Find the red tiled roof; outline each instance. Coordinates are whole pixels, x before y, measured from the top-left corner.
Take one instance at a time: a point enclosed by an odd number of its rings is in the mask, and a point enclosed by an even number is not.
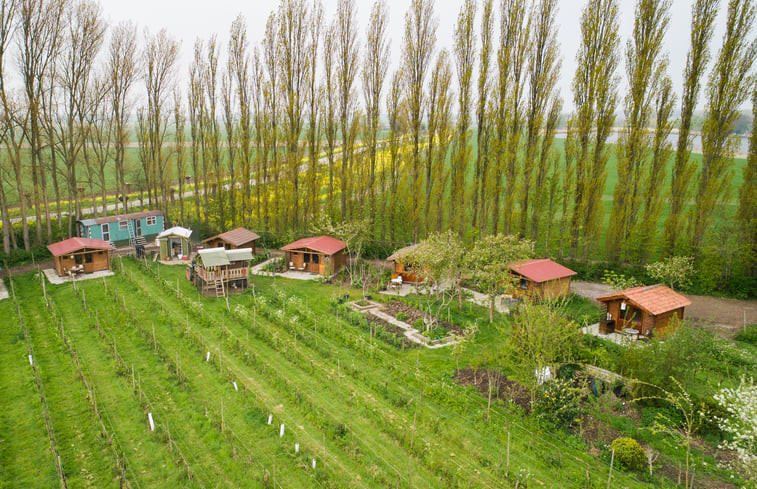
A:
[[[256,240],[260,238],[260,236],[253,232],[243,227],[234,229],[206,239],[202,242],[207,242],[216,239],[220,239],[235,246],[240,246]]]
[[[312,237],[300,239],[281,248],[284,251],[288,251],[306,248],[328,255],[332,255],[344,249],[346,246],[344,242],[335,238],[327,236],[319,236],[315,237]]]
[[[96,249],[113,249],[113,245],[107,241],[88,238],[74,237],[46,246],[55,257],[60,256],[75,252],[79,250],[87,248]]]
[[[147,211],[127,214],[119,215],[115,215],[97,218],[94,219],[95,223],[100,224],[120,221],[124,220],[128,220],[139,219],[144,217],[161,216],[163,215],[162,211],[158,210]]]
[[[510,270],[531,280],[537,283],[541,283],[546,281],[559,279],[576,275],[576,272],[549,259],[535,259],[515,264],[509,266]]]
[[[597,297],[598,301],[605,302],[617,299],[626,299],[642,309],[653,315],[658,315],[684,307],[691,305],[691,301],[684,296],[661,284],[638,287],[610,293]]]

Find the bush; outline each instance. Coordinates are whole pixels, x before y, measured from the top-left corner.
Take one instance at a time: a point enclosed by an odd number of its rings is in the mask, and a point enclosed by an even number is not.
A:
[[[533,412],[537,419],[546,421],[560,428],[570,428],[582,414],[582,410],[580,404],[580,393],[579,389],[573,388],[568,380],[556,379],[543,384],[538,388],[535,401],[533,407]]]
[[[399,312],[398,314],[397,312],[396,319],[399,321],[405,321],[409,318],[408,317],[405,313],[401,312]]]
[[[420,331],[425,330],[425,323],[423,319],[421,318],[419,318],[414,321],[413,326]]]
[[[640,471],[644,469],[646,461],[645,453],[641,446],[635,439],[627,437],[623,437],[614,440],[611,445],[611,449],[615,451],[615,461],[629,470]]]
[[[747,327],[746,331],[742,330],[734,336],[734,340],[748,343],[752,345],[757,346],[757,324],[753,324]]]

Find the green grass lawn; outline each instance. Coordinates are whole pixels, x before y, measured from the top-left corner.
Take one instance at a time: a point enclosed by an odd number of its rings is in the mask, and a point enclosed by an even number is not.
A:
[[[595,486],[608,478],[609,461],[589,454],[582,439],[543,426],[498,402],[493,405],[491,420],[485,420],[486,398],[457,384],[453,377],[458,359],[461,366],[475,362],[484,351],[499,348],[509,333],[509,321],[500,317],[489,326],[487,309],[467,304],[461,311],[455,303],[442,313],[458,324],[479,323],[479,334],[457,359],[450,349],[401,348],[382,339],[358,314],[331,304],[336,297],[360,292],[317,283],[254,276],[254,288],[226,300],[201,297],[184,276],[184,268],[138,263],[129,258],[115,261],[114,277],[57,286],[46,285],[50,305],[45,305],[39,280],[32,273],[13,278],[23,315],[29,325],[66,474],[70,486],[115,487],[122,476],[134,487],[270,487],[274,482],[279,487],[470,487],[481,488],[538,486],[553,487],[586,487],[588,471]],[[4,427],[30,433],[22,442],[2,431],[0,487],[52,487],[58,483],[36,393],[18,331],[3,330],[2,360],[25,373],[3,383]],[[615,469],[613,487],[660,487],[644,479]],[[13,315],[12,301],[2,301],[0,311]],[[150,432],[146,413],[152,413],[157,430]],[[508,435],[511,441],[509,474],[506,467]],[[87,398],[94,393],[98,416]],[[576,315],[586,309],[578,304]]]

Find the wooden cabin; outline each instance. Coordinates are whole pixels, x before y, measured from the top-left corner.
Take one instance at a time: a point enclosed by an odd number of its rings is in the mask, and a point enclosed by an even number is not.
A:
[[[345,243],[338,239],[327,236],[318,236],[300,239],[281,248],[285,253],[285,262],[290,270],[302,271],[319,274],[328,277],[333,276],[346,264]]]
[[[220,247],[228,250],[244,248],[250,248],[253,255],[256,254],[255,242],[261,237],[257,234],[243,227],[234,229],[203,240],[204,245],[209,248],[215,248]]]
[[[198,250],[196,261],[190,271],[190,278],[201,293],[207,296],[221,297],[230,293],[242,293],[248,286],[250,261],[253,259],[252,248],[247,248],[228,250],[220,247]]]
[[[597,301],[604,303],[606,307],[606,318],[601,322],[604,327],[619,332],[627,328],[637,330],[641,335],[664,337],[672,332],[669,328],[669,323],[674,316],[681,320],[684,315],[684,307],[691,305],[691,301],[682,295],[661,284],[638,287],[610,293],[597,297]]]
[[[576,272],[549,259],[535,259],[515,264],[511,264],[509,268],[516,281],[516,296],[524,296],[539,300],[560,298],[567,296],[570,292],[571,277],[577,275]]]
[[[46,246],[53,256],[55,269],[59,276],[81,273],[89,273],[104,270],[110,270],[110,254],[113,249],[113,245],[105,240],[78,237],[74,237]]]
[[[192,231],[182,227],[176,226],[161,232],[156,239],[159,244],[160,250],[160,259],[164,261],[169,261],[173,259],[177,259],[188,260],[190,252],[190,239]]]
[[[91,219],[82,219],[77,221],[77,230],[79,237],[97,239],[112,242],[116,247],[127,246],[144,245],[149,241],[153,241],[164,229],[164,220],[163,213],[157,210],[134,213],[108,216]]]
[[[419,283],[423,281],[422,276],[416,272],[414,266],[403,262],[402,257],[406,256],[414,250],[419,245],[415,244],[400,249],[396,251],[386,259],[388,261],[393,263],[392,280],[396,280],[401,277],[403,283]]]

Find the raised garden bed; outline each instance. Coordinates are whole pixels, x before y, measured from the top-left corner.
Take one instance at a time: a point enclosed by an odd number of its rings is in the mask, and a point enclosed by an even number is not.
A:
[[[396,317],[398,313],[402,313],[407,317],[404,321],[412,325],[418,320],[422,320],[427,319],[428,315],[414,307],[399,301],[390,301],[381,306],[382,311],[394,317]],[[440,318],[436,318],[437,322],[447,330],[448,332],[462,335],[464,331],[462,328]]]

